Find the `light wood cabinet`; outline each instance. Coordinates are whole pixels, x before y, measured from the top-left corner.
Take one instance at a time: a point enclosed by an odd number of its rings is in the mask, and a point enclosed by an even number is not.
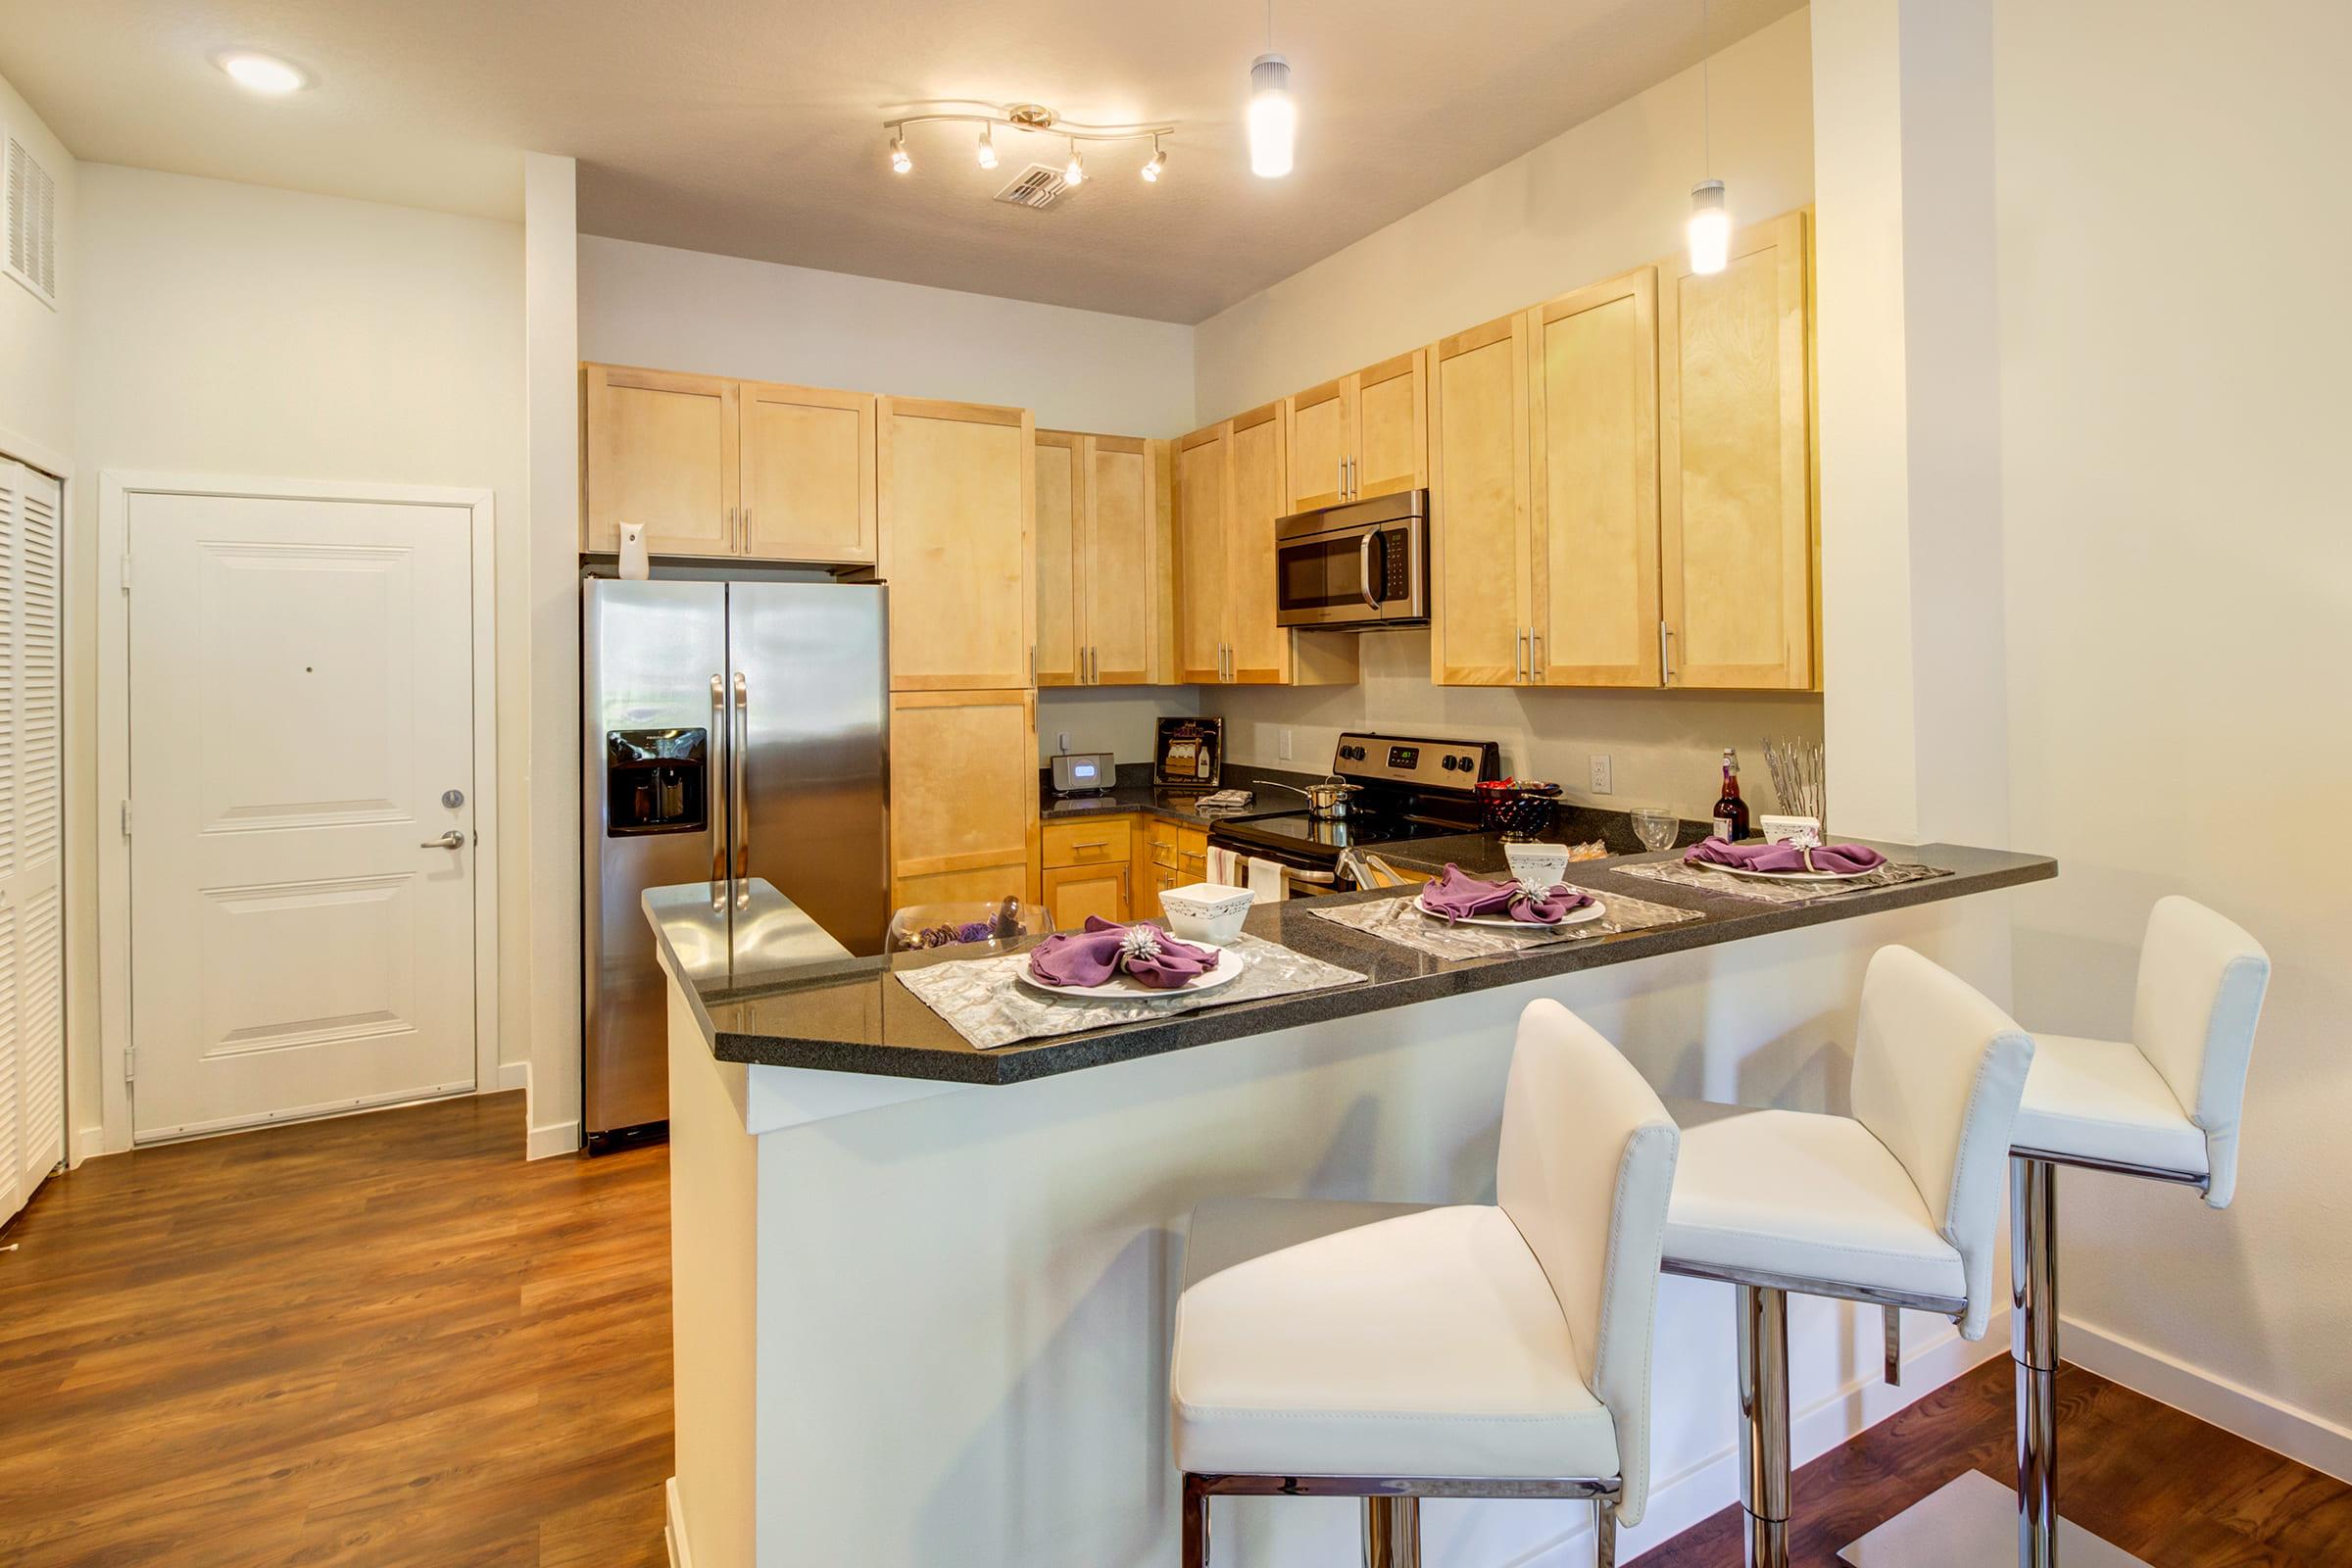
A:
[[[583,366],[583,551],[617,552],[622,522],[645,523],[648,550],[657,555],[735,557],[827,564],[870,564],[876,560],[875,397],[865,394],[592,364]]]
[[[1815,685],[1805,214],[1800,211],[1737,233],[1725,270],[1694,276],[1681,261],[1664,263],[1658,303],[1661,609],[1667,636],[1668,686],[1804,689]]]
[[[977,692],[1030,687],[1036,594],[1032,578],[1035,529],[1033,425],[1027,410],[884,397],[877,406],[879,569],[890,590],[890,677],[893,690]]]
[[[1206,830],[1158,815],[1147,815],[1136,851],[1131,881],[1133,906],[1136,918],[1158,918],[1164,913],[1158,896],[1169,889],[1206,880]]]
[[[1287,514],[1419,488],[1428,483],[1427,351],[1417,349],[1297,394],[1285,402],[1289,421]]]
[[[599,365],[583,366],[583,550],[617,552],[621,522],[645,524],[647,548],[655,554],[728,555],[736,553],[739,490],[737,382],[721,378]]]
[[[1114,867],[1051,867],[1043,873],[1043,901],[1057,930],[1082,929],[1090,915],[1122,924],[1130,919],[1130,867],[1124,864]]]
[[[1173,661],[1169,572],[1168,443],[1125,437],[1040,430],[1036,435],[1037,682],[1040,686],[1146,684],[1167,681]]]
[[[1177,593],[1174,642],[1178,680],[1197,683],[1321,684],[1352,682],[1358,677],[1355,638],[1342,633],[1303,633],[1275,621],[1274,525],[1287,509],[1286,404],[1273,402],[1184,437],[1175,444],[1174,576]]]
[[[891,701],[891,846],[894,906],[959,898],[1038,897],[1039,810],[1033,693],[1028,690],[894,692]]]
[[[1643,268],[1547,302],[1530,312],[1530,458],[1534,554],[1533,662],[1537,679],[1551,685],[1655,687],[1661,680],[1656,356],[1656,270]]]
[[[1442,340],[1431,352],[1436,387],[1432,424],[1432,669],[1437,684],[1516,685],[1529,679],[1534,550],[1529,493],[1527,317],[1524,312]]]
[[[872,395],[748,381],[738,387],[741,554],[752,558],[831,564],[872,564],[877,550],[875,435],[876,400]]]

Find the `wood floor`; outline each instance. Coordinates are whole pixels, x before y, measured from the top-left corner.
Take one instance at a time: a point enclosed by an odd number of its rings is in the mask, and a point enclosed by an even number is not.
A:
[[[432,1565],[436,1568],[647,1568],[663,1563],[662,1488],[671,1466],[665,1149],[524,1163],[521,1096],[499,1095],[276,1129],[93,1160],[49,1182],[3,1238],[19,1250],[0,1253],[0,1562],[19,1568],[58,1565]]]
[[[660,1568],[663,1482],[671,1467],[665,1149],[524,1164],[520,1098],[510,1094],[278,1129],[95,1160],[50,1182],[4,1237],[20,1250],[0,1254],[0,1562],[15,1568],[368,1564],[368,1568]],[[2062,1376],[2062,1493],[2069,1515],[2161,1568],[2352,1565],[2352,1489],[2071,1366]],[[2005,1479],[2011,1462],[2009,1362],[2002,1356],[1798,1472],[1794,1562],[1829,1568],[1838,1545],[1970,1467]],[[1737,1568],[1742,1555],[1735,1507],[1640,1558],[1643,1568]]]

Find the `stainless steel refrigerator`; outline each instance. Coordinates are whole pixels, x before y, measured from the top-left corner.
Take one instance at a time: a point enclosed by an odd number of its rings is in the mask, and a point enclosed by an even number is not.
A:
[[[666,1000],[640,896],[649,888],[694,883],[708,886],[708,951],[734,959],[738,918],[749,930],[755,880],[768,881],[854,954],[879,954],[888,918],[886,588],[827,582],[583,580],[584,798],[584,1124],[592,1152],[633,1139],[666,1120]]]

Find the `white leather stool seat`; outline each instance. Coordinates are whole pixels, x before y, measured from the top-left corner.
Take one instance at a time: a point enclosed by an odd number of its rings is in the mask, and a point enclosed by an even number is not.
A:
[[[2134,1043],[2036,1034],[2034,1056],[2012,1137],[2017,1148],[2091,1159],[2107,1160],[2200,1176],[2209,1173],[2206,1135],[2190,1120],[2162,1075]]]
[[[1683,1134],[1664,1244],[1666,1260],[1961,1299],[1969,1295],[1961,1253],[1940,1234],[1907,1169],[1863,1123],[1840,1116],[1669,1101]]]
[[[1620,1475],[1615,1422],[1580,1375],[1575,1346],[1544,1268],[1505,1210],[1487,1205],[1438,1206],[1221,1199],[1195,1211],[1170,1373],[1175,1458],[1191,1474],[1604,1478]]]

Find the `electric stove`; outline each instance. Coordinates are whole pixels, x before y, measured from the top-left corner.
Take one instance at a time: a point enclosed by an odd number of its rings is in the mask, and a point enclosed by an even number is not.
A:
[[[1331,775],[1359,786],[1346,818],[1318,819],[1303,808],[1218,819],[1209,829],[1209,843],[1312,873],[1339,873],[1342,851],[1480,831],[1477,783],[1500,776],[1499,746],[1493,742],[1347,733],[1337,741]],[[1261,780],[1256,787],[1262,804],[1280,787]],[[1336,886],[1352,886],[1343,875]]]

